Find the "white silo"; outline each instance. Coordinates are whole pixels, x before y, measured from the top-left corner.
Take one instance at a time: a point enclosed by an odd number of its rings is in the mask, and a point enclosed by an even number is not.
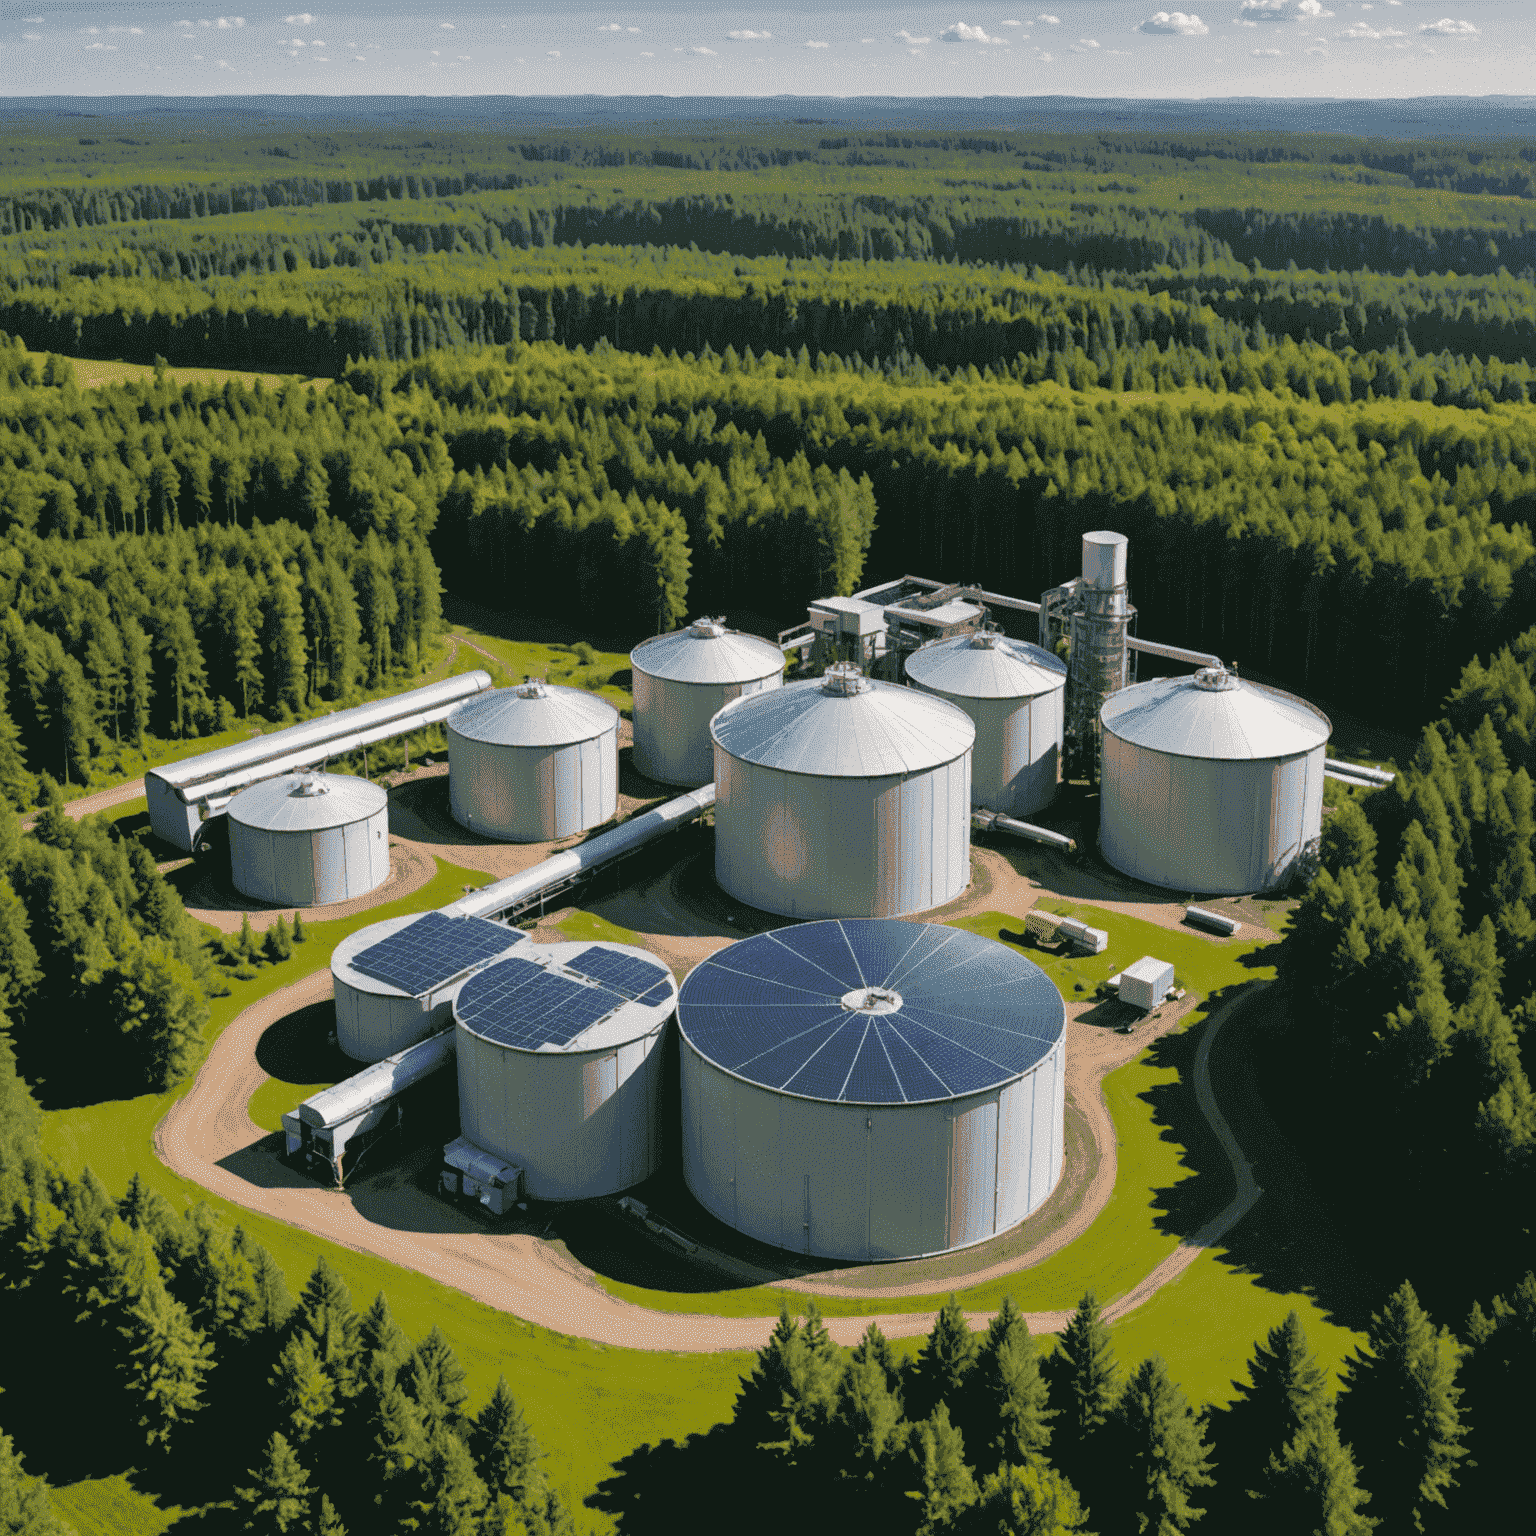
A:
[[[468,976],[529,940],[521,930],[477,918],[456,918],[435,912],[388,918],[342,938],[331,956],[338,1043],[344,1053],[365,1063],[379,1061],[451,1025],[453,1000]]]
[[[563,1201],[608,1195],[643,1181],[658,1169],[662,1155],[661,1092],[663,1034],[676,1006],[677,987],[667,967],[641,949],[610,943],[530,946],[478,972],[463,985],[454,1003],[461,1124],[464,1136],[477,1147],[523,1169],[525,1192],[535,1200]]]
[[[230,801],[227,809],[232,879],[238,892],[273,905],[302,908],[327,905],[359,897],[383,884],[389,875],[387,794],[381,787],[358,777],[322,773],[305,773],[268,779],[242,791]]]
[[[781,686],[785,656],[775,642],[725,629],[723,620],[699,619],[685,629],[644,641],[629,654],[633,671],[634,767],[648,778],[663,783],[695,788],[713,779],[713,748],[708,725],[716,712],[741,695]]]
[[[616,813],[618,784],[617,744],[619,716],[611,704],[584,691],[531,681],[520,686],[491,691],[465,704],[448,719],[451,813],[466,828],[487,837],[512,842],[551,841],[578,834],[611,818]]]
[[[893,917],[929,909],[955,899],[969,883],[971,751],[976,729],[965,712],[928,693],[867,679],[853,665],[837,664],[823,677],[744,697],[725,707],[710,725],[715,745],[716,878],[729,895],[760,909],[792,917]]]
[[[1065,663],[1038,646],[985,630],[928,643],[910,655],[905,664],[907,675],[916,686],[945,699],[965,711],[976,727],[971,774],[971,804],[1020,818],[1038,811],[1054,800],[1058,786],[1064,719],[1063,709],[1067,670]]]
[[[760,1241],[810,1256],[876,1262],[941,1253],[984,1241],[1016,1225],[1042,1205],[1060,1178],[1064,1158],[1065,1008],[1061,994],[1040,968],[1008,946],[952,928],[911,922],[849,920],[809,924],[743,939],[694,968],[679,997],[684,1178],[695,1198],[720,1221]]]
[[[1106,859],[1125,874],[1184,893],[1233,894],[1272,890],[1286,884],[1299,857],[1320,835],[1325,748],[1332,727],[1326,716],[1306,701],[1213,667],[1187,676],[1143,682],[1114,694],[1102,706],[1101,848]]]

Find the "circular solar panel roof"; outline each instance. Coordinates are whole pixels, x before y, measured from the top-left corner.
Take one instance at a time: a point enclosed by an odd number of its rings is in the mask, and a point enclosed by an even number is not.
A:
[[[289,774],[262,781],[240,792],[230,801],[226,812],[232,821],[263,831],[310,831],[349,825],[373,817],[388,806],[385,789],[360,777],[321,773]]]
[[[702,619],[679,631],[648,640],[633,649],[629,658],[636,669],[652,677],[670,681],[705,684],[729,684],[755,681],[782,674],[785,655],[774,642],[726,629],[719,621]]]
[[[1066,1016],[1062,995],[1039,967],[1003,944],[949,927],[904,921],[843,919],[793,926],[741,940],[694,968],[681,989],[677,1015],[683,1035],[696,1052],[721,1069],[754,1084],[791,1095],[832,1102],[890,1104],[943,1100],[997,1088],[1035,1067],[1064,1036]]]
[[[908,677],[923,686],[962,698],[1033,698],[1065,687],[1067,668],[1063,662],[1041,647],[989,631],[932,641],[911,654],[904,663]]]
[[[1237,678],[1235,674],[1206,668],[1198,674],[1157,679],[1120,690],[1108,697],[1100,712],[1103,729],[1127,742],[1171,755],[1222,760],[1253,760],[1283,757],[1312,750],[1326,743],[1332,730],[1328,718],[1311,704],[1286,692]]]
[[[497,745],[524,747],[564,746],[589,740],[617,728],[618,713],[610,703],[582,690],[531,681],[520,686],[489,691],[467,702],[447,718],[450,731],[466,739]]]

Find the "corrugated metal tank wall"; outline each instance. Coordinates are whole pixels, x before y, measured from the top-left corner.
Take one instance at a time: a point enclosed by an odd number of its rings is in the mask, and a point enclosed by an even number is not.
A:
[[[349,970],[350,957],[415,923],[419,914],[414,913],[376,923],[345,937],[333,950],[331,963],[339,1049],[353,1059],[365,1062],[377,1062],[447,1027],[452,1021],[452,992],[445,993],[430,1011],[423,1010],[417,1000],[394,987]]]
[[[948,1101],[901,1106],[833,1103],[776,1093],[724,1072],[700,1055],[684,1037],[681,1050],[684,1179],[693,1195],[718,1219],[758,1241],[816,1257],[875,1262],[941,1253],[979,1243],[1018,1224],[1045,1202],[1062,1174],[1064,1117],[1065,1038],[1028,1074],[991,1092]]]
[[[460,1111],[463,1133],[478,1146],[524,1168],[529,1197],[554,1201],[592,1198],[617,1192],[643,1181],[659,1169],[662,1143],[660,1116],[663,1029],[610,1048],[590,1052],[518,1051],[480,1038],[460,1023],[456,1031]]]
[[[692,788],[710,782],[713,776],[713,746],[709,732],[709,722],[723,706],[744,695],[782,686],[782,675],[740,683],[710,684],[651,677],[636,666],[633,672],[634,724],[633,762],[637,771],[656,782]]]
[[[556,747],[523,747],[478,741],[456,734],[450,721],[450,808],[456,822],[486,837],[515,842],[551,841],[578,834],[611,818],[618,808],[617,726],[592,740]]]
[[[958,897],[969,883],[970,756],[909,775],[864,779],[796,774],[736,759],[716,744],[716,879],[729,894],[758,909],[799,918],[850,916],[895,917],[940,906]]]
[[[1106,729],[1103,738],[1100,844],[1106,859],[1120,871],[1156,885],[1197,894],[1238,894],[1270,890],[1285,884],[1303,847],[1321,834],[1325,746],[1281,759],[1219,760],[1174,756],[1126,741]]]
[[[1058,689],[1031,699],[964,698],[914,681],[914,685],[947,700],[970,715],[978,731],[972,759],[971,804],[1018,817],[1038,812],[1053,802],[1059,787],[1060,756],[1064,721],[1064,689]]]
[[[383,885],[389,874],[388,819],[386,807],[367,819],[342,827],[282,831],[257,828],[230,818],[229,839],[233,884],[243,895],[275,905],[303,908],[328,905],[357,898]]]

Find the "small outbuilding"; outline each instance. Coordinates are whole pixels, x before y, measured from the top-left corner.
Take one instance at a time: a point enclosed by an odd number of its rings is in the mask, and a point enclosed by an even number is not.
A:
[[[1150,956],[1144,956],[1123,970],[1119,979],[1118,995],[1122,1002],[1149,1012],[1161,1005],[1174,984],[1174,967],[1169,963]]]

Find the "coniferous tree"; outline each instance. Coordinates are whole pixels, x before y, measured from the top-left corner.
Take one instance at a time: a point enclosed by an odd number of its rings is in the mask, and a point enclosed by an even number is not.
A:
[[[128,1344],[126,1371],[130,1398],[139,1408],[138,1422],[149,1444],[166,1445],[175,1431],[202,1409],[205,1380],[213,1365],[213,1347],[192,1322],[186,1308],[170,1296],[156,1269],[149,1273],[129,1308],[121,1330]]]
[[[385,1294],[381,1290],[359,1322],[359,1350],[367,1371],[376,1388],[381,1386],[386,1375],[393,1382],[399,1370],[411,1356],[412,1350],[408,1338],[395,1322],[390,1312]]]
[[[309,1476],[293,1448],[280,1432],[274,1432],[267,1444],[261,1465],[247,1472],[252,1484],[234,1490],[246,1513],[243,1529],[257,1536],[283,1536],[302,1531],[309,1517],[312,1495]]]
[[[321,1430],[333,1422],[336,1411],[336,1386],[320,1359],[313,1337],[302,1329],[294,1332],[282,1349],[268,1383],[273,1388],[290,1443],[305,1445]]]
[[[384,1531],[395,1530],[402,1520],[412,1517],[413,1506],[420,1502],[429,1447],[415,1405],[398,1385],[386,1384],[370,1417],[370,1442],[368,1464],[373,1480],[374,1527]]]
[[[10,1536],[74,1536],[74,1531],[53,1510],[48,1482],[44,1478],[28,1476],[9,1436],[0,1431],[0,1531]]]
[[[462,1434],[466,1425],[465,1409],[468,1396],[464,1369],[436,1324],[419,1344],[402,1372],[402,1383],[410,1393],[429,1442],[435,1442],[444,1431]]]
[[[510,1498],[519,1511],[542,1508],[546,1495],[546,1485],[536,1441],[504,1377],[500,1376],[492,1395],[475,1419],[469,1442],[480,1474],[493,1501],[502,1494]]]
[[[295,1307],[281,1268],[266,1248],[249,1237],[238,1225],[232,1239],[232,1247],[250,1262],[253,1280],[253,1303],[250,1315],[250,1325],[254,1330],[274,1336],[285,1328]]]
[[[1200,1489],[1212,1486],[1209,1455],[1201,1426],[1181,1389],[1172,1381],[1160,1356],[1154,1354],[1142,1363],[1128,1381],[1114,1410],[1104,1475],[1094,1486],[1105,1486],[1103,1523],[1112,1529],[1121,1510],[1132,1523],[1130,1528],[1159,1536],[1176,1536],[1189,1530],[1205,1511],[1194,1502]]]
[[[292,1328],[310,1337],[317,1360],[333,1386],[333,1396],[329,1406],[330,1424],[339,1420],[346,1402],[357,1395],[363,1361],[361,1357],[361,1321],[351,1303],[350,1291],[322,1254],[301,1291],[292,1320]]]
[[[976,1459],[979,1470],[991,1471],[1001,1463],[1018,1464],[1044,1456],[1051,1439],[1050,1421],[1055,1415],[1048,1405],[1048,1392],[1028,1323],[1008,1296],[992,1320],[964,1394],[965,1420],[980,1451]]]
[[[1052,1460],[1075,1487],[1090,1487],[1089,1474],[1095,1463],[1093,1446],[1110,1415],[1118,1395],[1118,1375],[1108,1327],[1101,1321],[1101,1309],[1092,1290],[1085,1294],[1059,1340],[1057,1349],[1041,1366],[1049,1389],[1048,1399],[1055,1416],[1051,1446]]]
[[[1339,1428],[1359,1457],[1362,1479],[1372,1495],[1372,1512],[1388,1530],[1424,1530],[1444,1515],[1466,1448],[1461,1444],[1467,1432],[1460,1418],[1461,1389],[1456,1385],[1457,1346],[1447,1332],[1437,1332],[1406,1281],[1372,1317],[1365,1346],[1345,1364],[1345,1393],[1339,1404]]]
[[[976,1536],[1088,1536],[1088,1514],[1068,1480],[1044,1461],[1035,1458],[1023,1463],[1004,1464],[985,1480],[971,1518],[966,1522],[965,1529]]]
[[[792,1461],[805,1453],[834,1410],[837,1374],[827,1358],[813,1350],[787,1310],[787,1303],[781,1303],[780,1318],[738,1395],[734,1423],[737,1429],[755,1448]]]
[[[348,1536],[347,1528],[342,1522],[328,1495],[323,1494],[311,1528],[315,1536]]]
[[[913,1417],[927,1419],[940,1402],[949,1402],[953,1413],[960,1400],[965,1383],[979,1356],[979,1344],[955,1296],[951,1295],[939,1312],[915,1363],[908,1395]]]
[[[1536,1374],[1536,1273],[1529,1271],[1508,1297],[1494,1296],[1488,1312],[1475,1303],[1462,1337],[1468,1352],[1462,1371],[1468,1416],[1472,1426],[1475,1460],[1466,1465],[1456,1499],[1457,1518],[1469,1529],[1495,1528],[1523,1498],[1528,1435],[1524,1415],[1508,1411],[1510,1405],[1520,1402],[1527,1382]]]
[[[426,1536],[475,1536],[487,1501],[487,1487],[477,1474],[468,1448],[457,1432],[444,1428],[430,1445],[426,1463],[424,1497],[421,1501],[418,1529]]]
[[[947,1404],[941,1401],[931,1416],[917,1427],[912,1448],[920,1475],[920,1512],[917,1528],[918,1536],[929,1536],[952,1528],[977,1499],[977,1489],[973,1474],[965,1460],[963,1435],[951,1422]]]

